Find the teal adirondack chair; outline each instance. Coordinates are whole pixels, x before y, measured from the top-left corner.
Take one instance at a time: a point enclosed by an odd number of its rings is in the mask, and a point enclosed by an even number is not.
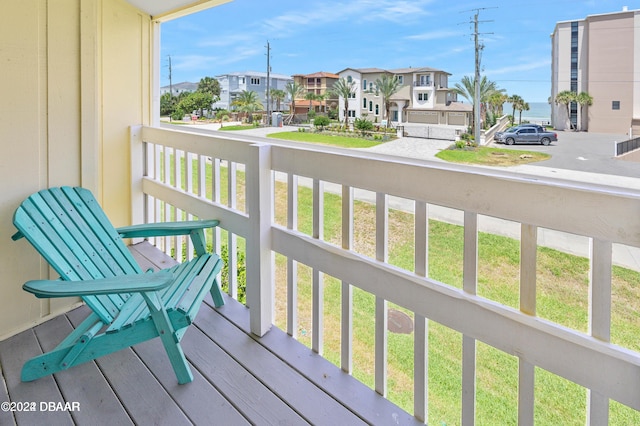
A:
[[[156,337],[160,337],[180,384],[191,382],[193,377],[180,344],[181,338],[194,319],[206,294],[210,292],[217,308],[224,303],[216,277],[221,269],[222,261],[216,254],[207,253],[203,229],[218,226],[218,220],[206,220],[139,225],[115,229],[89,190],[81,188],[62,187],[44,190],[32,195],[23,202],[14,214],[14,224],[18,230],[13,239],[26,238],[60,276],[60,280],[37,280],[24,283],[23,288],[37,297],[44,298],[79,296],[94,312],[52,351],[33,358],[24,364],[21,377],[23,381],[30,381],[57,372]],[[122,239],[174,235],[190,235],[197,255],[194,259],[166,270],[154,273],[143,273]]]

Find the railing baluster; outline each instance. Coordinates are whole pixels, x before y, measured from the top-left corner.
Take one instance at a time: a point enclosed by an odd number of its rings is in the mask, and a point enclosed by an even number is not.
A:
[[[462,378],[462,425],[475,425],[476,376],[476,340],[470,336],[463,335]],[[463,290],[468,293],[475,295],[477,291],[478,251],[478,216],[475,212],[464,211],[464,246],[463,269]],[[459,315],[465,315],[462,311]]]
[[[323,279],[322,272],[314,266],[312,272],[312,350],[319,354],[323,354],[323,309],[324,305],[323,292]],[[324,223],[323,219],[324,213],[324,186],[322,181],[315,179],[313,181],[313,227],[312,234],[314,238],[322,240]]]
[[[520,241],[521,245],[520,254],[520,311],[526,314],[536,316],[537,258],[537,227],[532,225],[521,224],[521,234]],[[534,366],[522,358],[519,359],[518,411],[518,425],[533,425],[534,421],[535,387],[535,370]]]
[[[212,201],[220,204],[221,196],[221,180],[220,163],[220,159],[216,158],[211,158],[212,166],[212,174],[211,178],[212,180],[211,184],[212,188]],[[213,229],[212,238],[213,239],[212,244],[213,251],[216,253],[221,253],[221,227],[218,226]],[[220,283],[220,275],[218,279]]]
[[[237,237],[233,232],[228,232],[228,266],[229,294],[233,299],[237,299],[238,295],[237,276],[238,269],[237,260]],[[233,209],[236,209],[237,203],[237,181],[237,163],[228,160],[227,164],[228,180],[227,178],[228,190],[228,206]]]
[[[175,149],[174,152],[174,169],[175,176],[174,183],[174,187],[180,191],[184,191],[185,190],[183,178],[183,166],[185,158],[185,151]],[[174,243],[175,259],[182,263],[182,258],[183,236],[175,236],[173,239]],[[178,221],[183,220],[182,214],[182,210],[174,206],[174,215],[173,221]]]
[[[428,321],[424,316],[414,313],[414,417],[428,424]],[[428,240],[429,238],[428,207],[426,203],[421,201],[415,201],[415,214],[414,218],[415,222],[414,238],[415,252],[415,274],[425,277],[428,277]]]
[[[342,280],[341,285],[341,369],[351,374],[353,369],[352,361],[353,357],[353,289],[352,285]],[[342,186],[342,248],[346,250],[352,250],[353,246],[353,188],[348,186]]]
[[[190,152],[186,152],[185,159],[185,187],[187,193],[192,194],[194,193],[193,178],[193,169],[194,155]],[[194,249],[192,241],[189,237],[184,237],[184,243],[186,246],[186,259],[190,260],[194,258]],[[186,220],[192,220],[194,215],[186,211]],[[198,166],[197,170],[198,176],[201,174],[201,170]]]
[[[377,295],[375,297],[375,388],[378,393],[386,397],[387,391],[387,359],[388,355],[387,346],[387,325],[388,321],[387,302],[384,298]],[[378,261],[387,262],[388,258],[388,198],[387,194],[378,192],[376,195],[376,258]]]
[[[297,309],[298,294],[297,275],[297,262],[290,257],[287,257],[287,333],[297,339],[298,320]],[[291,230],[297,230],[298,224],[298,177],[290,173],[287,176],[287,228]]]
[[[606,241],[595,238],[590,240],[590,275],[589,298],[589,332],[594,338],[609,342],[611,335],[611,311],[612,301],[611,297],[612,285],[612,242]],[[609,399],[594,390],[588,390],[588,424],[595,425],[608,424],[609,404]]]

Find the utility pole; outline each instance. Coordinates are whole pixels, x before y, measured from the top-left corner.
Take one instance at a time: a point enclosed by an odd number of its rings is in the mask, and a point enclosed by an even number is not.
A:
[[[169,73],[170,91],[170,99],[174,98],[173,97],[172,82],[172,72],[171,57],[172,56],[168,55],[169,67]]]
[[[479,31],[479,22],[493,22],[491,21],[479,21],[479,15],[480,11],[488,8],[478,8],[471,11],[476,11],[473,18],[474,30],[473,32],[475,48],[475,65],[474,88],[474,135],[475,141],[479,146],[480,142],[480,115],[481,104],[480,93],[480,82],[481,60],[481,53],[484,45],[480,43],[479,37],[481,34]],[[491,33],[481,33],[484,34],[493,34]]]
[[[270,62],[270,45],[268,40],[266,46],[267,52],[267,74],[266,93],[266,97],[267,109],[266,107],[267,114],[267,118],[266,122],[268,126],[271,122],[270,103],[270,69],[271,71]]]

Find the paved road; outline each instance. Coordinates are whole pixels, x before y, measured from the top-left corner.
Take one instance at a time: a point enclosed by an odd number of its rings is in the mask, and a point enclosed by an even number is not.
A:
[[[608,185],[640,190],[640,163],[633,163],[615,159],[612,155],[607,156],[605,147],[611,147],[615,136],[605,136],[576,132],[567,133],[561,132],[558,142],[546,147],[539,145],[519,145],[510,149],[547,150],[554,156],[563,157],[556,159],[561,166],[554,166],[550,161],[526,165],[510,167],[506,170],[529,175],[560,178],[584,182]],[[434,161],[441,161],[434,154],[451,145],[450,141],[434,140],[405,137],[362,150],[383,154]],[[589,257],[589,238],[546,229],[538,229],[538,244],[584,257]],[[519,224],[492,217],[480,216],[479,227],[481,231],[517,239],[521,236]],[[613,251],[614,264],[640,271],[640,248],[631,247],[614,244]],[[444,207],[430,206],[429,214],[431,218],[455,224],[462,224],[463,220],[462,212]],[[286,131],[297,131],[297,127],[286,126],[282,128],[258,128],[234,132],[239,137],[253,136],[263,137],[271,133]],[[414,203],[409,200],[402,200],[391,197],[390,208],[413,212]],[[179,126],[183,129],[212,135],[219,125],[207,125]],[[354,194],[357,199],[374,203],[375,200],[368,191],[359,191]],[[598,164],[602,171],[596,172],[581,168],[584,163]],[[325,182],[325,190],[329,192],[341,193],[341,187]],[[291,142],[269,139],[270,143],[281,143],[286,145]],[[312,185],[301,178],[298,184],[305,185]],[[588,146],[593,146],[594,154],[589,151]],[[163,127],[174,128],[177,126],[163,125]],[[564,144],[563,149],[555,149]]]
[[[511,146],[495,143],[489,145],[507,149],[528,150],[547,153],[553,157],[549,160],[536,163],[535,166],[604,174],[640,178],[640,164],[615,158],[615,143],[629,140],[626,135],[607,134],[584,132],[558,131],[558,141],[551,143],[548,147],[537,144],[520,144]]]

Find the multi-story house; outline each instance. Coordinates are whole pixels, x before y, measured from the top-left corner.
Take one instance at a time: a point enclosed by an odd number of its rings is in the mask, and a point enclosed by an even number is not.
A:
[[[342,78],[355,82],[354,93],[348,101],[348,114],[351,119],[363,117],[375,122],[382,122],[388,117],[384,117],[384,100],[377,90],[375,81],[385,74],[395,76],[400,82],[400,88],[391,98],[390,121],[397,124],[410,123],[438,125],[461,126],[465,127],[470,125],[472,118],[472,105],[457,102],[457,95],[448,88],[448,78],[450,74],[444,71],[427,67],[411,68],[385,70],[377,68],[365,68],[361,69],[347,68],[337,74]],[[344,119],[344,99],[340,98],[339,102],[340,120]]]
[[[629,11],[625,8],[619,12],[595,15],[591,15],[579,20],[558,22],[551,37],[552,43],[552,79],[551,96],[552,122],[557,129],[567,129],[571,127],[596,132],[640,135],[640,60],[640,10]],[[581,106],[575,102],[570,104],[568,114],[566,105],[557,104],[553,101],[558,93],[568,90],[577,93],[588,92],[594,100],[591,106]]]
[[[182,93],[188,93],[195,92],[198,87],[198,83],[184,82],[180,82],[182,83],[178,83],[161,87],[160,88],[160,95],[163,95],[167,93],[171,92],[173,96],[178,96]]]
[[[236,72],[214,76],[219,82],[221,87],[220,100],[213,104],[213,108],[233,110],[233,102],[241,92],[245,90],[256,92],[260,101],[266,110],[267,108],[267,72],[247,71],[245,72]],[[293,81],[291,77],[283,74],[269,73],[269,90],[274,89],[284,90],[287,83]]]
[[[313,93],[322,96],[322,98],[310,101],[303,98],[296,99],[296,113],[304,113],[308,111],[310,102],[312,107],[316,112],[325,111],[329,108],[338,108],[338,97],[332,94],[331,90],[334,84],[340,77],[336,74],[325,72],[317,72],[310,74],[297,74],[293,75],[294,82],[303,87],[305,93]]]

